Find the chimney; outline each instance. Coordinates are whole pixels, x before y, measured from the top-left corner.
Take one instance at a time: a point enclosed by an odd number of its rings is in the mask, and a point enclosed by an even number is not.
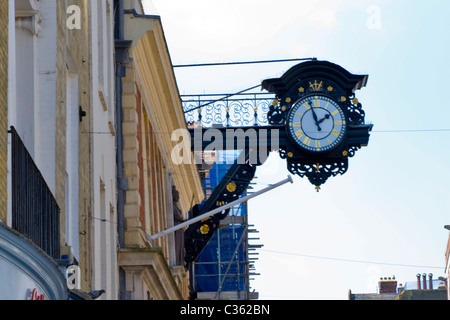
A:
[[[427,290],[426,274],[427,273],[423,273],[422,277],[424,278],[422,278],[423,284],[423,289],[426,290]]]
[[[421,283],[420,279],[421,275],[419,272],[417,275],[417,290],[421,290]]]
[[[379,294],[394,293],[394,294],[397,293],[397,282],[395,279],[395,275],[391,280],[390,276],[389,278],[381,278],[379,282]]]
[[[433,281],[432,283],[433,279],[433,274],[431,273],[429,273],[429,289],[432,290],[433,290]]]

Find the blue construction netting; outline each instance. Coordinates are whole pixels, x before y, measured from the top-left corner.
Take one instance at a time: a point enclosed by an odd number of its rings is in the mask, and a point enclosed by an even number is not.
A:
[[[198,260],[195,264],[195,280],[197,292],[204,292],[231,291],[244,291],[248,285],[247,276],[247,238],[241,239],[242,237],[246,237],[246,229],[244,225],[238,224],[231,224],[226,227],[216,230],[212,238],[202,252]],[[217,155],[217,160],[209,171],[203,182],[204,189],[207,196],[211,194],[232,165],[239,154],[238,152],[219,152]],[[231,209],[228,216],[244,217],[247,213],[247,204],[244,202]]]
[[[246,272],[246,246],[244,242],[239,243],[245,231],[243,227],[238,227],[230,226],[227,228],[218,229],[200,256],[196,264],[196,283],[198,292],[212,292],[223,291],[242,291],[246,290],[247,279]]]

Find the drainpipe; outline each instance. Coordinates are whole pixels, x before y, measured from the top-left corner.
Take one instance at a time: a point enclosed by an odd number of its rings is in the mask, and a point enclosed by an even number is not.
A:
[[[125,192],[127,189],[127,182],[123,175],[123,149],[122,114],[122,72],[124,71],[125,67],[118,62],[116,62],[116,101],[116,143],[117,151],[116,149],[117,175],[117,202],[118,224],[118,240],[120,248],[124,248],[125,244],[124,239],[125,228],[124,221],[124,202]],[[116,41],[116,52],[118,45]]]
[[[122,97],[123,87],[122,78],[126,76],[126,64],[128,61],[128,50],[131,46],[131,41],[124,41],[124,7],[123,0],[114,0],[115,14],[115,28],[114,32],[115,44],[115,84],[116,106],[115,110],[116,142],[117,189],[117,220],[118,242],[119,248],[125,248],[125,220],[124,213],[125,193],[128,188],[128,181],[124,178],[123,149],[123,135],[122,124],[123,120]],[[126,299],[125,278],[125,271],[119,267],[119,299],[122,300]]]
[[[123,152],[124,148],[123,137],[123,114],[122,101],[123,87],[122,78],[126,76],[126,64],[129,63],[129,57],[128,52],[133,42],[129,40],[124,40],[124,17],[123,0],[116,0],[118,6],[116,16],[116,20],[115,55],[115,64],[116,69],[115,78],[116,104],[116,138],[117,149],[116,152],[117,172],[118,201],[118,224],[119,244],[120,248],[125,248],[124,235],[125,231],[124,204],[125,193],[128,189],[128,180],[124,176]]]
[[[124,36],[123,27],[123,0],[115,0],[114,3],[116,13],[115,20],[115,47],[116,45],[115,58],[116,62],[115,69],[115,84],[116,106],[115,110],[116,132],[116,147],[117,185],[118,191],[117,200],[118,222],[119,245],[120,249],[124,247],[124,230],[123,226],[124,218],[123,214],[124,202],[124,192],[122,183],[123,181],[123,145],[122,122],[122,78],[123,68],[120,55],[117,49],[118,44],[122,41]]]

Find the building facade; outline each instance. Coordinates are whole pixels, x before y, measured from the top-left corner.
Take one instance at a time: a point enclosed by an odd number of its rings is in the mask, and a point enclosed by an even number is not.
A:
[[[68,99],[72,100],[71,117],[72,121],[68,125],[66,129],[72,140],[70,150],[67,156],[68,168],[79,175],[68,181],[68,210],[67,219],[71,227],[66,231],[74,261],[79,267],[80,275],[77,288],[85,292],[93,291],[92,276],[93,258],[91,244],[94,238],[92,234],[93,198],[91,183],[92,152],[91,143],[93,137],[91,133],[92,120],[92,86],[91,79],[92,75],[90,42],[91,32],[91,22],[89,16],[91,1],[81,0],[70,0],[65,7],[66,12],[60,12],[67,19],[66,26],[62,29],[66,31],[67,52],[66,85]]]
[[[91,72],[91,124],[89,132],[91,156],[90,160],[91,166],[91,202],[92,210],[90,220],[91,239],[89,245],[91,249],[90,253],[93,258],[91,262],[92,268],[92,290],[105,290],[105,294],[100,298],[109,300],[117,299],[119,290],[118,276],[117,253],[118,242],[117,235],[116,162],[115,138],[116,134],[115,121],[114,54],[114,2],[109,0],[89,1],[90,44]]]
[[[172,141],[172,133],[178,129],[187,129],[180,98],[160,18],[143,14],[142,2],[130,0],[40,0],[11,0],[0,3],[1,28],[0,123],[0,275],[1,288],[0,299],[102,299],[106,300],[129,299],[189,299],[189,274],[184,265],[183,232],[177,232],[151,241],[149,237],[186,219],[188,211],[203,200],[204,194],[199,173],[191,155],[191,163],[175,163],[171,157],[173,148],[179,141]],[[29,266],[40,265],[37,271]]]
[[[64,268],[58,264],[69,249],[66,227],[72,221],[66,220],[67,184],[68,177],[77,177],[77,173],[66,169],[66,157],[68,150],[66,127],[70,121],[69,114],[72,101],[68,100],[65,79],[66,74],[65,3],[50,1],[19,0],[3,2],[2,13],[8,16],[1,21],[6,24],[7,39],[2,43],[2,52],[7,53],[7,62],[2,77],[6,78],[1,95],[6,103],[2,105],[6,112],[2,120],[2,126],[5,130],[7,145],[2,135],[2,168],[6,164],[7,171],[2,173],[2,179],[1,248],[0,261],[3,286],[0,295],[4,299],[68,299],[69,295]]]
[[[65,287],[82,292],[89,292],[96,289],[104,291],[103,299],[117,299],[118,291],[115,146],[114,45],[114,2],[107,0],[98,1],[76,0],[56,1],[17,0],[2,3],[2,14],[10,19],[2,19],[4,36],[1,59],[5,60],[1,98],[8,103],[2,104],[1,126],[9,135],[2,135],[0,146],[4,149],[1,153],[1,209],[0,218],[6,229],[13,232],[20,239],[28,239],[56,264]],[[68,285],[66,267],[76,266],[73,287]],[[57,297],[48,292],[43,298]]]
[[[185,299],[189,297],[189,279],[183,263],[184,259],[182,242],[174,233],[151,242],[149,237],[174,225],[178,219],[186,219],[186,214],[194,204],[199,203],[204,197],[199,173],[193,161],[189,163],[175,164],[171,158],[171,152],[176,142],[172,141],[172,133],[179,128],[187,129],[180,98],[159,16],[144,15],[140,1],[124,1],[124,11],[123,40],[129,41],[128,57],[125,64],[125,72],[122,83],[123,176],[126,182],[124,206],[124,244],[118,255],[124,286],[121,293],[123,299],[153,299],[158,300]]]

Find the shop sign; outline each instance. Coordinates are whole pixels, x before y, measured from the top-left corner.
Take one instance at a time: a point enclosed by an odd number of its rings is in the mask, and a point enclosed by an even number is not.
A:
[[[45,295],[43,294],[39,294],[39,293],[38,289],[34,288],[31,292],[29,301],[30,300],[34,301],[35,300],[45,300]]]

